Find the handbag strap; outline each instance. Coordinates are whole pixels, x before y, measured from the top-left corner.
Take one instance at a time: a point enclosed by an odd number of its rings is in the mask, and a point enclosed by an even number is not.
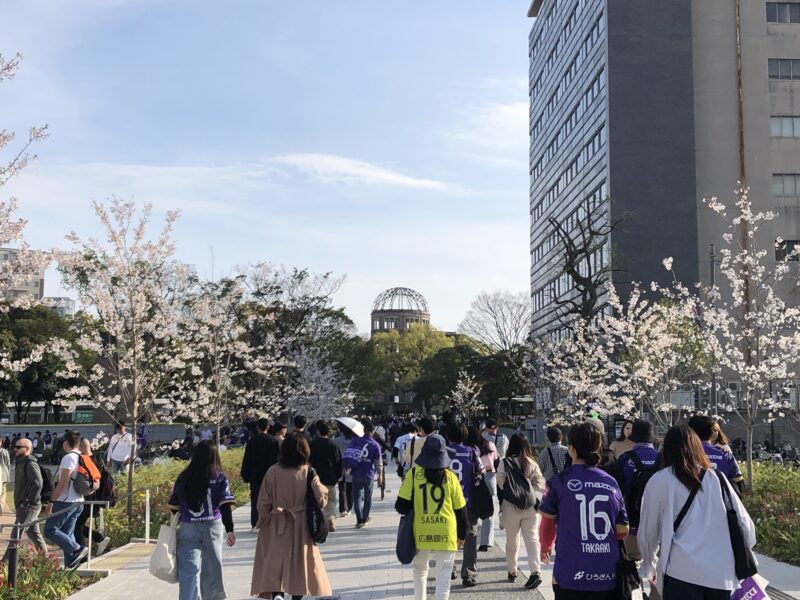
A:
[[[677,532],[678,529],[683,521],[697,494],[700,488],[700,486],[690,492],[689,496],[684,504],[675,521],[673,527],[673,533]],[[707,471],[703,470],[700,475],[700,481],[702,482],[703,478],[706,472]]]
[[[551,447],[548,446],[547,451],[551,464],[552,470],[557,473],[558,471],[557,467],[556,466],[555,460]]]
[[[714,469],[715,474],[719,480],[722,491],[723,498],[723,502],[725,506],[726,510],[735,510],[728,483],[727,478],[718,469]]]

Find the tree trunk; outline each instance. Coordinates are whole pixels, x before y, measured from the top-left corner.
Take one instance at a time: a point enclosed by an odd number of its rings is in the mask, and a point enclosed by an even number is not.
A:
[[[749,491],[753,491],[753,448],[754,426],[752,420],[748,420],[747,426],[746,443],[747,453],[746,458],[748,474],[747,481],[747,487]]]
[[[132,451],[128,468],[128,480],[127,489],[128,493],[126,506],[129,530],[132,525],[133,513],[133,493],[135,461],[137,456],[138,447],[137,438],[138,416],[138,402],[134,399],[133,408],[132,422],[133,438]]]

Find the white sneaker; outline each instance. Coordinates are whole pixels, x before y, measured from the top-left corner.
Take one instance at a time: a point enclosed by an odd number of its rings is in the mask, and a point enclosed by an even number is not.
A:
[[[106,536],[99,542],[97,547],[96,556],[102,555],[107,549],[111,542],[111,537]]]
[[[252,527],[250,531],[251,533],[256,534],[259,532],[259,528],[255,527]]]

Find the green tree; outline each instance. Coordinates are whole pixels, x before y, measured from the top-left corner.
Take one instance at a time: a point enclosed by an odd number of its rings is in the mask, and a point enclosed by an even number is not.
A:
[[[373,353],[376,362],[375,379],[378,390],[385,392],[398,390],[402,392],[412,391],[422,375],[424,362],[442,349],[454,347],[455,341],[439,330],[425,325],[414,325],[411,329],[402,335],[396,330],[377,334],[372,339]]]

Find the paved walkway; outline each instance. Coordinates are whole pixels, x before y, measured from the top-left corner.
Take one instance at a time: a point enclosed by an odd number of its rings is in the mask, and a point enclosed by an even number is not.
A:
[[[398,517],[393,507],[400,480],[391,474],[385,501],[379,501],[379,491],[373,503],[372,524],[364,529],[356,531],[354,515],[337,520],[337,529],[320,548],[336,598],[343,600],[396,600],[413,598],[411,567],[403,567],[395,560],[394,547]],[[527,591],[522,586],[527,578],[523,546],[519,562],[520,576],[514,585],[507,582],[504,554],[501,550],[505,543],[504,533],[498,530],[494,547],[487,553],[479,553],[479,586],[465,590],[457,579],[453,584],[451,598],[462,600],[513,598],[536,600],[553,600],[551,566],[544,565],[542,571],[543,583],[537,591]],[[177,598],[178,586],[164,583],[150,576],[147,569],[149,559],[146,555],[120,568],[96,584],[72,596],[71,600],[121,600],[125,599],[168,600]],[[229,598],[235,600],[249,599],[256,535],[249,533],[249,505],[233,511],[238,542],[233,548],[225,547],[223,555],[225,587]],[[762,564],[772,574],[781,576],[785,581],[774,580],[773,585],[800,598],[796,585],[800,582],[800,569],[779,564],[769,566]],[[433,580],[429,580],[429,598],[433,599]]]

